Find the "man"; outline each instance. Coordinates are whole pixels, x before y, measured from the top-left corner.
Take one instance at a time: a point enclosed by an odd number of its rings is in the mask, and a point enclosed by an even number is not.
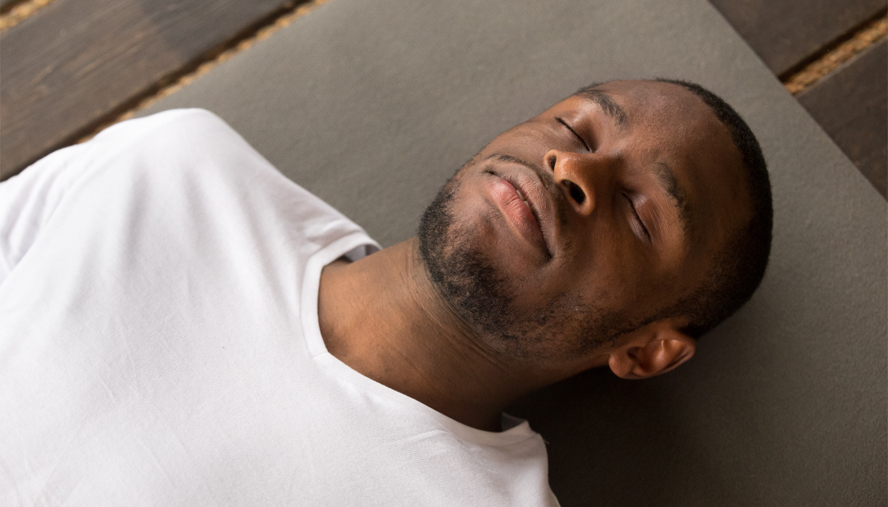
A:
[[[747,301],[763,275],[770,246],[771,203],[765,162],[750,130],[729,106],[698,86],[679,82],[623,81],[589,87],[493,140],[450,180],[422,217],[418,237],[370,255],[377,247],[359,227],[280,175],[220,120],[205,112],[173,111],[111,127],[88,143],[55,153],[1,186],[4,280],[0,286],[0,376],[0,465],[0,489],[12,502],[70,504],[544,505],[557,503],[548,486],[544,443],[527,425],[501,412],[519,396],[593,367],[607,365],[618,377],[645,378],[674,369],[694,356],[696,339]]]

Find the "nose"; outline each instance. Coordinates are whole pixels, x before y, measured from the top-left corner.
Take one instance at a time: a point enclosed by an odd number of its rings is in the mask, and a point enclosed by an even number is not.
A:
[[[605,161],[595,154],[585,154],[553,150],[547,152],[544,158],[545,165],[553,171],[555,181],[563,191],[576,212],[582,215],[591,215],[599,201],[607,195],[606,189],[610,178]]]

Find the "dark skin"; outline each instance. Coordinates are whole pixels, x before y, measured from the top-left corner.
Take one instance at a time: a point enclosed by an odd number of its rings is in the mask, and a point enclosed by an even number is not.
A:
[[[646,318],[690,293],[704,281],[715,256],[731,233],[750,216],[739,153],[725,128],[698,97],[674,84],[623,80],[598,87],[603,94],[592,98],[572,97],[494,139],[455,177],[454,220],[474,247],[488,257],[506,281],[517,313],[530,312],[561,293],[637,326],[614,337],[583,336],[568,325],[516,352],[511,344],[477,332],[437,291],[421,260],[416,237],[351,264],[340,260],[323,269],[318,302],[321,331],[330,353],[360,373],[471,427],[499,432],[502,409],[521,396],[591,368],[607,365],[617,376],[638,380],[670,371],[694,356],[696,341],[681,331],[689,322],[680,314],[645,323]],[[577,317],[565,313],[563,321]]]

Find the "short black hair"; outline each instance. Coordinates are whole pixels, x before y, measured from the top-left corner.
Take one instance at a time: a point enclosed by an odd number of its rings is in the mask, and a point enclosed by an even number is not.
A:
[[[773,217],[771,186],[766,162],[757,139],[741,116],[723,99],[698,84],[684,80],[657,78],[652,81],[681,86],[701,99],[728,131],[734,144],[739,151],[744,168],[750,206],[752,215],[748,222],[734,231],[730,238],[715,257],[713,266],[704,282],[688,296],[644,321],[641,326],[667,317],[682,316],[688,318],[689,324],[682,331],[695,338],[699,338],[734,313],[749,300],[762,281],[768,262],[772,239]],[[577,94],[587,93],[603,83],[596,83],[579,90]]]

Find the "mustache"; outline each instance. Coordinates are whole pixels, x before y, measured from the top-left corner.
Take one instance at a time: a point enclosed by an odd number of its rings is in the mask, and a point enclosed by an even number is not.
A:
[[[542,166],[512,155],[496,153],[485,158],[484,161],[495,160],[522,165],[535,173],[549,193],[554,195],[559,194],[558,190],[558,186],[551,171],[544,170]]]
[[[555,219],[562,225],[564,225],[569,206],[567,199],[557,183],[554,179],[554,172],[544,169],[542,165],[534,163],[513,155],[498,153],[493,153],[477,163],[481,164],[494,160],[521,165],[532,171],[539,179],[543,186],[555,203]]]

